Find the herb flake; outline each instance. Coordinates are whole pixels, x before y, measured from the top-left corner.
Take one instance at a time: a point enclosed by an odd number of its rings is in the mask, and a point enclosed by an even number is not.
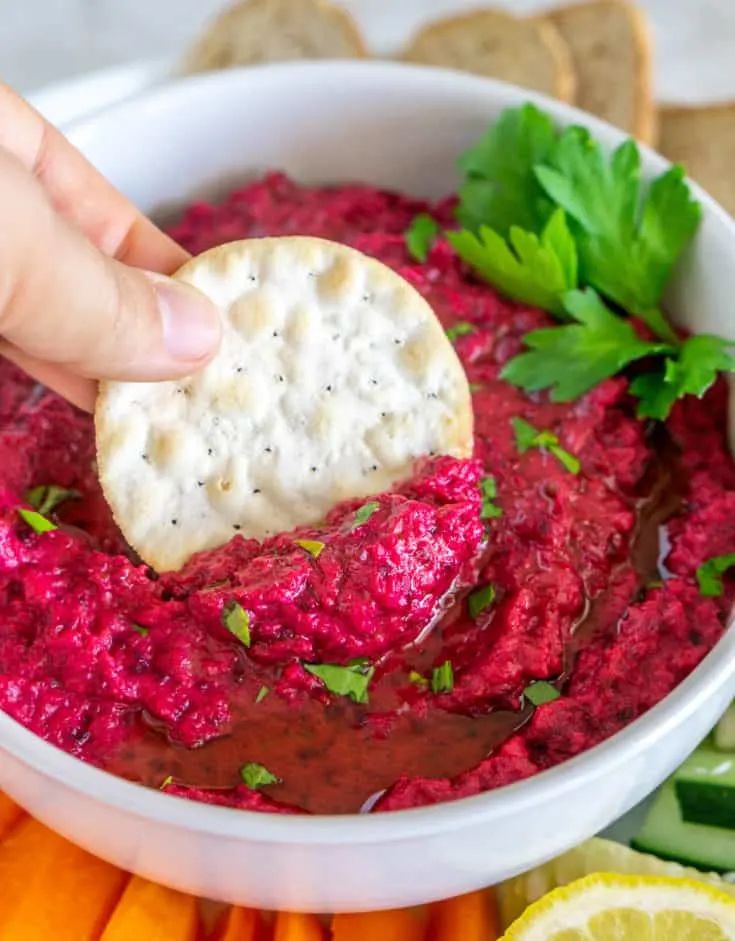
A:
[[[47,485],[39,485],[30,489],[26,494],[26,498],[29,504],[42,515],[46,515],[54,511],[59,505],[67,500],[73,499],[77,499],[81,496],[78,491],[61,487],[53,484]]]
[[[374,666],[368,666],[367,661],[360,659],[345,666],[333,664],[303,664],[305,669],[320,680],[329,692],[335,695],[348,697],[358,704],[364,704],[368,702],[368,687],[374,673]]]
[[[258,704],[263,701],[270,692],[270,688],[266,685],[262,685],[259,690],[257,694],[255,699],[255,703]]]
[[[503,514],[503,510],[494,502],[497,496],[497,484],[494,475],[487,475],[481,479],[479,483],[482,501],[480,515],[482,519],[495,519],[500,518]]]
[[[576,475],[580,472],[581,466],[578,458],[561,447],[558,436],[547,430],[539,430],[524,419],[514,416],[511,421],[515,435],[517,449],[521,455],[533,447],[549,451],[562,465],[569,472]]]
[[[281,779],[268,770],[265,766],[256,762],[248,762],[241,767],[240,772],[240,776],[244,784],[251,790],[257,790],[268,785],[281,783]]]
[[[295,540],[295,544],[306,551],[316,559],[318,559],[321,553],[325,547],[325,543],[316,540],[302,539]]]
[[[700,594],[705,597],[719,597],[723,594],[724,588],[723,575],[730,569],[735,566],[735,553],[730,553],[710,558],[697,568],[696,573]]]
[[[364,504],[356,510],[354,515],[352,529],[354,529],[368,521],[373,514],[379,509],[379,503],[376,501],[371,501]]]
[[[454,687],[454,676],[452,664],[450,660],[445,660],[440,666],[432,668],[431,687],[433,693],[438,694],[451,692]]]
[[[459,321],[446,329],[445,333],[450,342],[454,343],[457,338],[461,336],[469,335],[475,332],[475,329],[474,325],[467,321]]]
[[[484,611],[493,604],[496,596],[496,591],[494,586],[490,583],[474,591],[468,596],[468,609],[470,617],[474,620]]]
[[[413,684],[418,686],[427,687],[429,684],[429,680],[419,672],[415,670],[411,670],[408,677],[409,681]]]
[[[561,694],[557,688],[547,681],[534,681],[523,690],[523,697],[537,707],[555,700],[559,698]]]
[[[59,529],[56,525],[40,513],[34,510],[29,510],[25,508],[18,508],[18,514],[36,533],[40,534],[53,531]]]
[[[250,618],[249,613],[238,603],[233,601],[223,609],[222,618],[223,623],[227,630],[241,642],[246,647],[251,647]]]
[[[435,219],[426,213],[421,213],[415,216],[405,234],[405,242],[408,253],[416,260],[422,263],[426,261],[428,254],[439,231],[439,226]]]

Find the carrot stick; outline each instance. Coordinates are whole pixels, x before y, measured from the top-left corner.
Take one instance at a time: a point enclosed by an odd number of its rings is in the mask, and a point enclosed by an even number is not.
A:
[[[130,880],[99,941],[195,941],[198,930],[198,904],[196,898],[134,876]]]
[[[434,904],[430,908],[430,923],[428,935],[430,941],[455,941],[460,938],[464,941],[496,941],[500,936],[499,921],[494,896],[489,890],[474,892]]]
[[[2,898],[0,909],[0,939],[8,941],[96,941],[123,889],[127,874],[96,858],[65,840],[30,817],[24,817],[10,833],[0,847],[0,883]]]
[[[23,813],[22,809],[4,794],[0,792],[0,839],[2,839],[10,830],[15,822],[21,817]]]
[[[324,932],[318,917],[308,914],[289,913],[279,912],[276,916],[274,936],[274,941],[324,941]]]
[[[235,906],[232,906],[225,914],[212,941],[255,941],[259,938],[261,923],[259,913],[252,909]]]
[[[338,914],[333,917],[332,925],[333,941],[423,941],[427,914],[425,908],[410,908],[355,914]]]

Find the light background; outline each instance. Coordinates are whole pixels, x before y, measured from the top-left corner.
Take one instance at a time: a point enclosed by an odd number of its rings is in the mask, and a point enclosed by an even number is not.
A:
[[[176,56],[212,13],[224,5],[223,0],[0,0],[0,78],[26,92],[52,81],[110,65],[146,59]],[[652,18],[656,41],[656,89],[662,101],[697,101],[735,97],[735,0],[640,0]],[[483,5],[501,5],[522,13],[552,5],[553,0],[343,0],[343,4],[356,16],[371,46],[385,55],[396,51],[416,26],[432,16]]]

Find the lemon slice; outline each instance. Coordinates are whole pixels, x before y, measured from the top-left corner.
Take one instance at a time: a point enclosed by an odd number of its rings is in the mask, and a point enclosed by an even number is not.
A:
[[[735,885],[728,883],[716,874],[704,872],[673,862],[666,862],[655,856],[637,851],[617,842],[600,838],[594,838],[538,867],[509,880],[496,887],[496,891],[502,925],[506,927],[522,914],[528,906],[552,890],[587,875],[601,872],[634,875],[654,875],[680,877],[712,885],[735,897]]]
[[[575,881],[566,886],[556,889],[532,905],[507,931],[500,941],[730,941],[735,938],[735,900],[725,892],[694,880],[657,876],[639,876],[598,873]]]

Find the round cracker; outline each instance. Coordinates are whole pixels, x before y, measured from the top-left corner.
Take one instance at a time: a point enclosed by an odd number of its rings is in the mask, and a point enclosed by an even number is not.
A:
[[[210,296],[223,313],[223,341],[217,356],[198,373],[182,380],[151,383],[108,382],[101,384],[95,415],[99,476],[113,514],[130,545],[157,571],[178,569],[193,553],[224,544],[237,532],[259,539],[321,520],[337,501],[381,492],[410,475],[416,458],[430,453],[468,457],[472,450],[472,409],[467,379],[455,352],[429,305],[414,288],[387,266],[347,246],[306,236],[244,240],[217,247],[187,262],[175,276]]]
[[[193,73],[268,62],[307,59],[338,58],[363,58],[367,52],[360,32],[348,12],[327,0],[247,0],[225,9],[208,27],[186,56],[183,65],[183,72]]]

